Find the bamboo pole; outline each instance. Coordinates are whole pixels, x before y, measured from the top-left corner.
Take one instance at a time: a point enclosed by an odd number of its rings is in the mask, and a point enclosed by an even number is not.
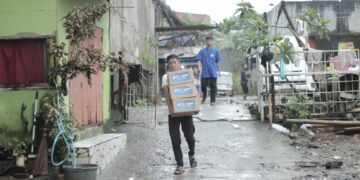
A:
[[[285,121],[289,123],[306,124],[318,124],[335,125],[352,126],[360,126],[360,121],[347,121],[331,120],[332,121],[326,120],[315,120],[317,119],[312,120],[308,119],[288,119]]]
[[[349,127],[347,128],[343,129],[346,131],[360,131],[360,127]]]

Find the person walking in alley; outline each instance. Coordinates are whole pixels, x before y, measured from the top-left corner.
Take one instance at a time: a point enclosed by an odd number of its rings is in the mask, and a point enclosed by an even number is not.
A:
[[[248,71],[247,66],[246,64],[243,64],[241,70],[240,77],[241,75],[241,84],[243,92],[243,100],[246,100],[247,99],[248,91],[248,80],[249,78],[247,72]]]
[[[215,48],[213,46],[213,37],[209,36],[205,38],[207,46],[204,48],[202,48],[198,54],[198,64],[199,68],[201,71],[201,80],[202,100],[202,104],[205,103],[207,96],[207,87],[210,86],[210,101],[211,105],[215,105],[216,97],[217,79],[220,75],[220,60],[221,60],[219,51]]]
[[[174,174],[178,175],[184,172],[183,164],[184,166],[183,160],[183,156],[181,148],[181,139],[180,132],[179,127],[180,129],[180,124],[189,148],[189,152],[188,153],[189,157],[190,165],[193,168],[197,166],[197,162],[194,157],[195,151],[195,140],[194,135],[195,129],[192,115],[188,116],[174,117],[172,115],[173,109],[171,103],[168,84],[168,76],[166,73],[162,78],[162,89],[164,93],[169,110],[168,120],[170,137],[171,138],[172,146],[177,166],[174,172]],[[180,70],[180,62],[177,55],[169,55],[167,58],[168,68],[171,72]]]

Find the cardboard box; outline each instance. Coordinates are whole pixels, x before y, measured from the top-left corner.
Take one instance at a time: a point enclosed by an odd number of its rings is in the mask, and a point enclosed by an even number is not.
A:
[[[172,115],[173,117],[190,116],[196,114],[200,111],[200,101],[197,89],[194,82],[195,82],[193,72],[190,68],[185,70],[182,70],[168,73],[168,81],[169,93],[173,110]]]
[[[174,85],[169,87],[170,91],[170,98],[172,99],[185,98],[197,96],[198,94],[197,88],[196,88],[194,83],[192,82],[190,83]]]
[[[190,115],[197,114],[195,113],[200,111],[200,100],[198,96],[193,96],[195,97],[184,98],[176,99],[172,99],[172,103],[174,111],[173,110],[174,115],[184,115],[184,113]]]
[[[168,75],[168,85],[171,86],[181,84],[189,83],[194,82],[194,78],[193,71],[190,69],[185,69],[187,70],[182,70],[173,72],[169,72]]]

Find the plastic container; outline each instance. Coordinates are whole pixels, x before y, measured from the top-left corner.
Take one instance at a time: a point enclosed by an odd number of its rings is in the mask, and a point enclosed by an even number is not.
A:
[[[65,165],[63,166],[64,178],[66,180],[96,180],[97,174],[98,165],[94,164],[78,164],[75,168],[71,165]]]

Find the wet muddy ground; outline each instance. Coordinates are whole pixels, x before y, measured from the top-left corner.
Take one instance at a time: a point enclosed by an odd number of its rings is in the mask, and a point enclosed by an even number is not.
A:
[[[304,174],[300,179],[360,179],[360,135],[339,135],[335,134],[332,128],[323,128],[321,129],[312,129],[315,135],[312,139],[304,134],[292,141],[290,145],[295,147],[302,155],[305,161],[297,163],[304,172]]]
[[[175,167],[175,162],[168,131],[166,108],[158,108],[156,128],[145,123],[132,123],[113,126],[120,133],[126,133],[128,137],[127,146],[113,161],[97,179],[117,179],[123,180],[132,179],[171,179],[198,180],[218,179],[222,180],[257,179],[296,179],[359,179],[360,136],[350,136],[336,135],[331,131],[314,131],[315,137],[311,139],[301,135],[295,140],[274,130],[269,130],[268,125],[249,118],[248,104],[253,102],[239,103],[230,99],[219,99],[219,104],[215,106],[203,105],[201,114],[194,118],[196,129],[195,135],[196,141],[196,156],[198,163],[198,168],[191,168],[188,162],[186,141],[182,137],[182,147],[184,156],[185,174],[178,176],[172,174]],[[340,158],[343,164],[340,168],[326,169],[326,162]]]
[[[127,179],[131,178],[138,179],[290,179],[293,177],[300,176],[302,173],[296,169],[294,162],[303,159],[300,153],[293,147],[289,145],[290,141],[287,137],[274,131],[269,130],[266,126],[256,121],[249,121],[237,123],[240,128],[233,128],[234,122],[198,122],[195,123],[196,127],[196,157],[199,163],[197,168],[193,169],[189,167],[185,140],[182,140],[184,159],[186,171],[184,175],[176,176],[172,174],[175,166],[175,162],[171,147],[167,124],[162,125],[152,129],[131,125],[127,125],[121,126],[119,131],[128,134],[128,144],[126,149],[118,155],[111,166],[104,173],[99,176],[100,179]]]

